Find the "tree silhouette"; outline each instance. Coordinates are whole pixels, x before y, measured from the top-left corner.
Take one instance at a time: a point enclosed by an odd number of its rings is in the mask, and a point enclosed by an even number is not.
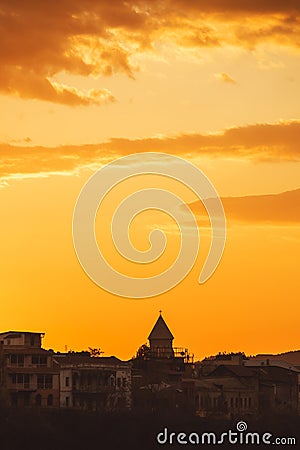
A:
[[[101,356],[104,352],[99,348],[94,348],[88,347],[89,351],[91,357],[101,357]]]
[[[136,359],[147,359],[150,355],[150,347],[146,344],[142,344],[144,345],[140,346],[136,353]]]

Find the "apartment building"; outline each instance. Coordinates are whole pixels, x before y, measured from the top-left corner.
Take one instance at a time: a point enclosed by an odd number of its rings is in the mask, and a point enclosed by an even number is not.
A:
[[[96,411],[114,411],[127,410],[131,408],[131,362],[124,362],[113,356],[109,357],[93,357],[87,352],[71,352],[69,353],[59,353],[55,354],[54,359],[59,366],[60,378],[60,406],[64,408],[71,408]]]
[[[24,407],[25,406],[48,407],[59,407],[59,368],[53,357],[53,351],[41,348],[44,333],[40,333],[23,331],[9,331],[0,333],[0,382],[4,395],[5,402],[10,406]]]

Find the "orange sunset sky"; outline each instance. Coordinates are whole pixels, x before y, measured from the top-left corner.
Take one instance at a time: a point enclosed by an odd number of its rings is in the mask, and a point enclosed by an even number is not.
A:
[[[44,347],[62,351],[100,347],[106,356],[113,354],[123,359],[132,357],[140,345],[145,343],[160,309],[175,338],[174,345],[186,347],[199,358],[223,351],[243,351],[247,354],[278,352],[300,349],[299,321],[300,177],[300,6],[299,0],[135,0],[44,0],[0,0],[0,203],[1,207],[0,262],[0,331],[27,330],[45,332]],[[227,243],[221,263],[213,276],[201,286],[197,280],[207,254],[210,240],[209,224],[192,194],[181,186],[168,184],[169,188],[180,192],[197,217],[201,238],[200,251],[194,268],[182,283],[165,294],[148,299],[132,300],[111,295],[94,284],[83,271],[76,257],[72,240],[72,219],[75,203],[82,186],[96,170],[118,157],[146,151],[164,152],[180,156],[195,164],[209,177],[222,198],[227,218]],[[178,231],[171,219],[158,212],[146,212],[137,217],[130,234],[138,249],[147,249],[149,229],[160,224],[169,238],[166,256],[147,267],[127,266],[115,252],[106,230],[112,210],[126,192],[162,182],[145,176],[114,192],[97,218],[99,245],[104,245],[108,259],[125,273],[147,275],[159,272],[170,264],[178,247]]]

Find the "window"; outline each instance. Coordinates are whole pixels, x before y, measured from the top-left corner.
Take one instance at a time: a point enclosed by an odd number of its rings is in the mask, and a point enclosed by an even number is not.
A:
[[[126,377],[123,377],[122,380],[123,387],[126,388],[127,384],[127,380]]]
[[[70,385],[69,381],[69,377],[66,377],[65,380],[65,386],[68,387],[69,387],[69,383]]]
[[[12,384],[16,384],[17,385],[22,386],[25,388],[29,388],[29,382],[30,378],[29,374],[24,374],[18,373],[20,374],[12,374],[11,378]]]
[[[251,408],[251,397],[249,397],[248,400],[248,407]]]
[[[16,365],[17,363],[17,356],[19,355],[14,354],[12,355],[10,355],[10,364],[12,365]]]
[[[230,407],[233,408],[234,404],[234,399],[232,398],[230,398]]]
[[[38,375],[37,378],[37,383],[38,389],[52,389],[53,385],[52,375]]]
[[[53,396],[51,393],[49,396],[48,394],[47,401],[47,406],[53,406]]]
[[[23,367],[24,365],[24,355],[20,354],[11,354],[9,358],[10,359],[10,363],[12,366]]]
[[[235,401],[235,407],[238,408],[238,399],[236,396]]]
[[[35,340],[34,336],[31,336],[30,341],[30,345],[33,346],[34,346],[35,342]]]
[[[66,407],[69,407],[69,397],[66,397]]]
[[[32,357],[32,365],[41,366],[47,366],[47,356],[35,355],[33,356]]]
[[[117,379],[117,385],[119,389],[121,386],[121,379],[119,376]]]

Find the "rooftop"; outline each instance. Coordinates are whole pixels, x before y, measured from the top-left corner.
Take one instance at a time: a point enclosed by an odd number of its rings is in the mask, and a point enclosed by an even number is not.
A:
[[[87,352],[73,352],[69,353],[57,353],[53,355],[54,359],[61,365],[67,365],[76,366],[78,365],[83,366],[116,365],[122,365],[128,363],[121,360],[114,356],[104,357],[94,357],[90,356]]]
[[[149,340],[156,339],[171,339],[173,340],[174,338],[171,332],[163,318],[161,314],[161,312],[149,336],[148,337]]]
[[[4,332],[0,332],[0,336],[8,335],[7,338],[15,338],[19,336],[17,335],[24,335],[22,334],[33,335],[38,335],[42,337],[44,337],[45,333],[44,332],[40,332],[24,331],[8,331]],[[9,336],[10,335],[12,336]]]

